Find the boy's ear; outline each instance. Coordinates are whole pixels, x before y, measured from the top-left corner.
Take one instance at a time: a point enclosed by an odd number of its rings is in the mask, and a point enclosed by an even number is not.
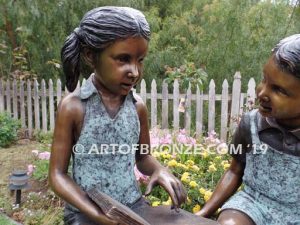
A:
[[[87,48],[84,48],[83,51],[83,58],[86,64],[92,68],[94,69],[94,55],[93,51]]]

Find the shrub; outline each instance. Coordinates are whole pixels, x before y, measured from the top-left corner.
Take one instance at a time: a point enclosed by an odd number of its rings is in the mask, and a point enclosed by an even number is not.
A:
[[[8,113],[0,113],[0,147],[7,147],[14,142],[17,138],[17,134],[19,127],[20,129],[21,124],[19,120],[16,120],[12,118],[11,117]]]

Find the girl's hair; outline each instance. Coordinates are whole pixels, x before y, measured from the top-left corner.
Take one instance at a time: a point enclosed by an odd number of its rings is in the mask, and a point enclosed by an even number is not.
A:
[[[281,40],[275,47],[272,51],[275,57],[276,62],[282,70],[291,74],[295,76],[300,79],[300,34],[295,34]]]
[[[150,39],[150,30],[149,25],[144,16],[141,12],[135,9],[126,7],[114,7],[108,6],[106,7],[101,7],[93,9],[85,14],[78,27],[67,37],[61,52],[61,57],[63,69],[66,77],[66,85],[69,91],[73,91],[76,87],[80,73],[80,55],[83,48],[88,48],[96,52],[99,52],[118,39],[124,39],[135,36],[140,36],[149,41]]]

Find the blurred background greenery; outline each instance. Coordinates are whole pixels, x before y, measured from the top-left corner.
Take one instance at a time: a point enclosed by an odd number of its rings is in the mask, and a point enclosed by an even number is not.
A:
[[[269,55],[272,48],[281,38],[294,33],[299,33],[300,23],[300,11],[299,0],[292,4],[287,0],[242,0],[144,0],[36,0],[0,0],[1,9],[0,26],[0,76],[4,78],[22,78],[53,79],[60,78],[64,84],[64,79],[60,63],[60,50],[66,37],[71,33],[78,24],[84,13],[95,7],[106,5],[131,6],[144,12],[151,26],[152,34],[149,53],[145,63],[144,77],[149,88],[152,79],[156,79],[160,88],[162,80],[166,78],[165,66],[178,67],[186,62],[193,62],[197,68],[201,68],[207,72],[208,80],[213,78],[218,89],[225,78],[231,83],[235,71],[241,71],[243,79],[249,80],[253,76],[257,81],[260,79],[262,66]],[[84,76],[88,76],[88,71],[84,71]],[[244,86],[248,82],[243,82]]]

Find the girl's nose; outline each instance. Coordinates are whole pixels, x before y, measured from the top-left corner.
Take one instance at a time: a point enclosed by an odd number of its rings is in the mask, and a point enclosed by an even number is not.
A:
[[[139,76],[139,72],[137,66],[136,65],[132,65],[128,74],[129,77],[134,78],[138,77]]]

